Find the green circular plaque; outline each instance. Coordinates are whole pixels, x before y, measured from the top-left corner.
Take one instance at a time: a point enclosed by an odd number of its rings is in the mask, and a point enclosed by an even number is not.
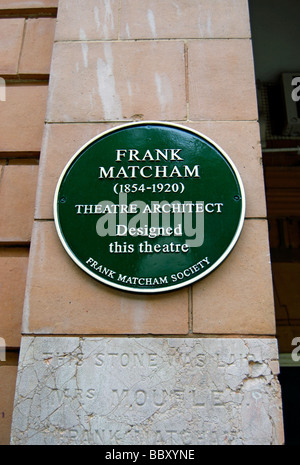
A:
[[[57,231],[64,248],[77,265],[94,278],[106,284],[122,290],[149,293],[171,291],[190,284],[208,275],[228,256],[237,241],[243,226],[245,211],[245,195],[240,175],[227,154],[211,140],[198,132],[179,125],[152,121],[122,125],[105,132],[86,143],[73,157],[62,172],[56,189],[54,201],[54,218]]]

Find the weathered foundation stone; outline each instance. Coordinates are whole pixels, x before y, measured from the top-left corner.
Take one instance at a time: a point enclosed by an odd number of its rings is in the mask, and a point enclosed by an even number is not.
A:
[[[278,369],[277,341],[271,338],[201,338],[43,337],[29,337],[23,337],[19,365],[12,430],[12,444],[92,444],[119,445],[142,444],[146,445],[173,444],[186,445],[209,444],[279,444],[283,443],[280,386],[277,379]]]

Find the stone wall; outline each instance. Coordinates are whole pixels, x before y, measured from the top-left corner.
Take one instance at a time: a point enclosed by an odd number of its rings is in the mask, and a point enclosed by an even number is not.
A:
[[[178,443],[282,443],[280,391],[276,376],[278,372],[273,298],[266,212],[248,7],[247,0],[129,1],[59,0],[38,179],[36,203],[23,315],[23,335],[12,436],[13,443],[56,443],[59,435],[61,443],[148,443],[165,444],[171,441]],[[237,245],[223,264],[209,276],[189,287],[162,295],[140,295],[118,291],[98,283],[79,269],[65,253],[55,231],[52,208],[54,192],[60,173],[71,156],[88,140],[105,130],[128,121],[155,120],[176,122],[197,130],[211,138],[228,153],[240,172],[245,186],[247,204],[245,225]],[[151,393],[142,388],[150,375],[139,366],[119,385],[119,371],[106,366],[101,376],[89,357],[90,349],[99,354],[107,347],[111,354],[123,354],[123,365],[136,350],[131,344],[137,344],[147,335],[147,353],[163,357],[168,367],[155,369],[153,390],[161,378],[169,398],[149,414],[160,425],[155,429],[148,416]],[[95,406],[87,410],[79,398],[84,389],[93,389],[97,399],[104,395],[109,405],[113,405],[113,391],[107,392],[110,385],[114,385],[118,395],[127,389],[129,396],[119,413],[142,434],[138,440],[123,429],[121,434],[105,436],[113,428],[109,414],[104,420]],[[223,367],[232,364],[233,373],[223,368],[218,393],[223,411],[219,422],[214,404],[204,401],[214,390],[216,374],[210,361],[215,359],[217,353],[224,354]],[[189,399],[196,395],[195,386],[203,385],[195,415],[189,415]],[[97,386],[77,384],[77,395],[73,385],[81,373],[97,380]],[[181,395],[185,378],[190,379],[182,404],[178,404],[175,390]],[[181,373],[175,384],[167,363],[168,357],[172,359],[172,369]],[[175,355],[187,351],[192,362],[183,364]],[[196,362],[199,355],[206,356],[208,362],[202,372]],[[184,424],[180,431],[190,432],[187,441],[177,428],[179,415]],[[90,422],[74,413],[80,403]],[[79,361],[70,356],[80,344]],[[53,400],[53,388],[58,396],[61,408]],[[48,349],[48,357],[41,354],[41,344]],[[174,431],[173,437],[154,432]],[[106,432],[99,436],[92,433],[95,429]],[[127,349],[119,353],[119,341]],[[252,343],[252,350],[241,350]],[[44,390],[45,378],[51,383]],[[140,406],[146,416],[139,417]],[[136,395],[134,378],[140,392]],[[264,434],[266,418],[270,422]],[[42,422],[46,415],[50,422]]]
[[[44,125],[51,57],[53,45],[57,6],[56,0],[33,1],[22,1],[0,0],[0,74],[1,78],[0,123],[1,130],[0,143],[0,293],[0,336],[4,339],[6,347],[6,361],[0,361],[0,444],[9,444],[11,417],[21,333],[22,316],[29,251],[32,230],[39,161]]]

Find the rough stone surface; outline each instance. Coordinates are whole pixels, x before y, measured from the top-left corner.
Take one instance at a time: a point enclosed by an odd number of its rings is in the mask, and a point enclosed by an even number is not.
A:
[[[123,444],[183,444],[187,445],[206,444],[278,444],[283,443],[280,386],[277,379],[278,369],[277,340],[269,338],[136,338],[24,337],[22,342],[12,427],[12,444]]]

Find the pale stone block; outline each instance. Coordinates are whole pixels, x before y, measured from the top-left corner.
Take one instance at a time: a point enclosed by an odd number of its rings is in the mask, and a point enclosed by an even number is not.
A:
[[[95,444],[115,445],[142,444],[192,445],[203,444],[261,445],[282,444],[283,438],[281,395],[276,372],[271,371],[278,357],[276,340],[269,338],[262,339],[218,338],[149,338],[25,337],[22,341],[12,426],[12,444],[32,445]]]
[[[0,9],[5,11],[6,10],[27,10],[42,9],[40,10],[47,9],[53,9],[57,8],[58,4],[58,0],[0,0]]]
[[[217,39],[213,40],[202,40],[188,41],[188,62],[189,84],[189,115],[191,120],[257,120],[257,103],[252,48],[251,41],[247,39]]]
[[[0,250],[0,280],[1,284],[0,289],[0,337],[4,338],[8,347],[19,347],[21,338],[22,315],[25,289],[26,277],[28,261],[28,249],[18,249],[10,248]]]
[[[247,0],[209,0],[182,0],[178,2],[171,0],[145,0],[141,2],[140,0],[123,0],[121,11],[120,38],[125,39],[136,39],[147,38],[151,39],[164,38],[233,38],[250,37],[250,27]]]
[[[38,171],[38,165],[11,165],[2,167],[3,173],[1,177],[0,190],[0,215],[1,219],[0,228],[0,241],[10,243],[29,243],[31,238],[31,234],[33,222],[36,187]]]
[[[34,18],[26,20],[25,33],[21,57],[19,65],[19,74],[34,75],[46,75],[50,73],[50,68],[53,44],[55,27],[56,22],[55,18]]]
[[[208,334],[238,334],[275,335],[276,329],[275,323],[274,304],[268,235],[268,226],[266,220],[247,219],[245,223],[240,237],[234,248],[224,262],[208,276],[193,285],[193,329],[195,333]]]
[[[57,20],[57,27],[55,37],[55,41],[68,40],[112,40],[118,38],[118,20],[119,0],[108,0],[104,1],[94,0],[61,0],[59,6]]]
[[[188,305],[189,299],[188,288],[181,289],[175,293],[169,293],[150,295],[137,294],[122,292],[100,283],[81,270],[70,258],[63,248],[57,235],[53,221],[40,221],[35,223],[32,239],[23,316],[23,329],[24,333],[47,334],[174,334],[188,334]]]
[[[259,126],[256,121],[203,121],[199,122],[192,122],[182,123],[205,135],[210,138],[224,150],[232,160],[241,176],[245,190],[246,202],[246,218],[255,218],[266,217],[266,204],[262,158],[260,139]]]
[[[182,120],[186,118],[185,66],[183,41],[96,42],[57,42],[54,46],[53,52],[47,116],[47,121],[54,122],[78,122],[129,121],[137,119]]]
[[[1,102],[0,123],[1,130],[0,147],[0,152],[40,152],[41,147],[45,116],[48,91],[48,85],[38,85],[34,84],[6,85],[6,101]]]
[[[0,23],[0,73],[2,76],[9,75],[13,75],[17,74],[18,64],[22,43],[23,33],[25,21],[23,18],[1,18]]]

